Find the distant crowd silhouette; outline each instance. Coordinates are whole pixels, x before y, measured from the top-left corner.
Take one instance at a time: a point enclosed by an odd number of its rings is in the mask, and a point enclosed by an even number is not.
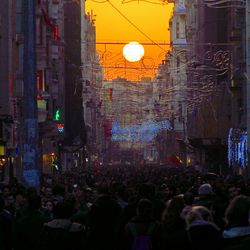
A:
[[[52,175],[45,174],[41,176],[41,188],[39,192],[34,188],[26,188],[15,179],[9,184],[2,185],[0,195],[0,250],[119,250],[239,250],[250,250],[250,181],[238,175],[219,176],[212,173],[202,174],[194,169],[181,167],[161,166],[146,166],[142,167],[126,166],[116,166],[118,167],[84,168],[74,168],[64,173],[56,173]]]

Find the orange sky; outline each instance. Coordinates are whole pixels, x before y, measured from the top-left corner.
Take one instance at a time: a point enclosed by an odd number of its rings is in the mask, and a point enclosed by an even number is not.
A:
[[[116,10],[109,3],[104,0],[86,0],[86,13],[92,10],[95,16],[96,23],[97,42],[112,42],[114,43],[136,41],[142,43],[152,43],[150,39],[157,43],[169,43],[169,38],[168,23],[172,10],[172,4],[165,5],[148,3],[148,2],[139,1],[119,0],[109,0],[115,7],[144,33],[150,38],[148,38],[141,33],[132,25]],[[97,45],[97,49],[99,53],[101,62],[105,68],[105,78],[111,79],[118,76],[133,80],[138,80],[144,76],[150,76],[152,77],[158,64],[164,59],[164,54],[168,49],[168,45],[161,45],[162,49],[155,45],[144,45],[145,53],[144,58],[142,61],[135,63],[126,62],[122,55],[122,49],[124,45],[110,44],[105,45]],[[150,0],[155,3],[159,3],[159,0]],[[121,2],[128,2],[124,4]]]

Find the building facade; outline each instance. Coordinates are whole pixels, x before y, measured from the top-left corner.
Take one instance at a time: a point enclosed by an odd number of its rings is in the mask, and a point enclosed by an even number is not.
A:
[[[102,94],[103,76],[103,70],[99,63],[98,55],[96,49],[96,35],[95,18],[93,13],[82,13],[82,44],[81,49],[82,63],[81,67],[82,77],[82,104],[84,111],[84,118],[86,126],[87,135],[86,140],[86,145],[85,150],[88,163],[87,165],[91,165],[95,162],[103,162],[103,155],[105,146],[103,126],[105,123],[103,110],[104,110]],[[82,4],[84,5],[84,0]]]
[[[189,64],[188,71],[188,84],[191,89],[190,93],[192,102],[188,118],[188,134],[190,142],[195,149],[197,160],[211,170],[216,171],[227,166],[228,150],[228,136],[230,128],[242,128],[245,126],[243,106],[244,106],[243,86],[242,69],[244,72],[244,53],[242,43],[244,38],[236,35],[238,28],[244,32],[244,17],[241,9],[233,8],[215,8],[198,2],[195,6],[192,1],[187,1],[187,8],[191,10],[188,20],[188,42],[190,45],[188,55]]]
[[[233,149],[228,148],[228,138],[230,131],[243,131],[246,127],[246,91],[244,73],[246,71],[244,42],[245,38],[245,8],[244,3],[239,3],[238,7],[232,8],[226,3],[205,2],[189,0],[173,0],[174,6],[173,15],[170,20],[171,50],[166,54],[166,59],[159,67],[157,82],[166,82],[166,92],[167,99],[161,102],[167,104],[168,115],[175,135],[171,145],[175,145],[175,140],[179,141],[179,145],[173,153],[180,155],[184,162],[198,163],[208,169],[216,171],[228,165],[228,157]],[[234,138],[234,143],[237,144],[239,139]],[[224,4],[223,8],[219,7]]]
[[[37,163],[39,169],[44,172],[58,171],[72,165],[81,165],[86,138],[82,100],[81,44],[81,1],[43,0],[37,0],[35,5],[36,55],[36,78],[37,96],[33,97],[37,100],[37,121],[39,133],[39,144],[38,149],[39,159]],[[0,114],[1,156],[6,157],[5,181],[14,176],[21,178],[23,166],[22,167],[23,148],[24,112],[25,104],[23,88],[24,76],[23,68],[24,60],[24,0],[15,1],[0,1],[1,10],[0,14],[1,20],[0,32],[1,76],[0,80],[1,84],[0,99],[1,107]]]

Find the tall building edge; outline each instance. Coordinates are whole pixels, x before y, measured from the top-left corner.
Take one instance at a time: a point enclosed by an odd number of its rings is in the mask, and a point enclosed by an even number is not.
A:
[[[246,111],[247,117],[246,121],[247,135],[247,154],[248,158],[247,167],[247,175],[249,179],[250,177],[250,0],[247,0],[246,3],[246,10],[245,14],[246,22],[246,79]]]

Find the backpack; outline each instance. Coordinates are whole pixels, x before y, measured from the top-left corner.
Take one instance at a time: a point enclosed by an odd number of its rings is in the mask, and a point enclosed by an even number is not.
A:
[[[135,223],[129,223],[129,228],[134,238],[133,244],[131,250],[152,250],[153,248],[151,239],[151,235],[155,227],[155,223],[150,224],[148,229],[146,233],[144,234],[138,234]]]

